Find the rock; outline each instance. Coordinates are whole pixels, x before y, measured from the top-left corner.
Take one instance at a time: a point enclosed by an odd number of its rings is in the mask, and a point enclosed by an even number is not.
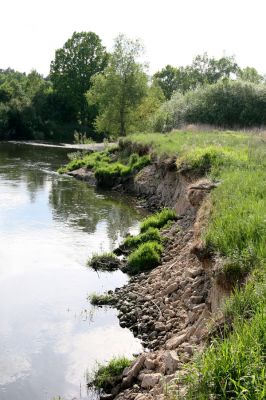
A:
[[[151,358],[146,358],[145,363],[144,362],[145,367],[149,370],[154,370],[156,366],[156,364],[155,360],[149,359]]]
[[[173,349],[177,348],[178,346],[186,340],[187,334],[188,333],[184,333],[184,334],[177,336],[175,336],[169,339],[166,343],[166,349],[170,350]]]
[[[114,398],[114,394],[106,394],[104,393],[100,395],[100,400],[113,400]]]
[[[153,374],[146,374],[144,375],[142,380],[141,387],[145,389],[149,389],[153,388],[156,384],[158,384],[162,376],[160,373],[157,373]]]
[[[180,360],[175,351],[171,350],[173,351],[165,351],[161,357],[161,360],[163,363],[165,371],[165,373],[170,374],[174,373],[177,369],[179,365]]]
[[[165,324],[162,322],[156,322],[155,325],[155,330],[158,331],[163,331],[165,328]]]
[[[133,381],[138,375],[144,364],[146,357],[146,355],[145,354],[141,354],[127,370],[127,374],[125,378],[123,379],[121,387],[123,389],[130,387]]]
[[[195,304],[199,304],[203,302],[203,296],[197,295],[193,295],[195,296],[191,296],[190,301],[191,299],[191,302]]]
[[[175,282],[171,284],[163,291],[164,296],[165,295],[167,295],[172,293],[176,291],[179,287],[179,282]]]

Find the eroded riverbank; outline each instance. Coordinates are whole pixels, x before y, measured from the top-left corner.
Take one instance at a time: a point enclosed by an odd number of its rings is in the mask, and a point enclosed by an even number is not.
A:
[[[114,296],[119,313],[120,325],[124,327],[129,327],[136,337],[140,338],[144,346],[150,351],[139,356],[132,365],[125,371],[120,383],[114,389],[112,398],[120,391],[118,399],[136,399],[140,400],[151,399],[162,400],[165,395],[165,382],[169,387],[175,383],[177,371],[182,371],[183,367],[202,346],[207,337],[207,324],[224,295],[222,291],[216,296],[213,292],[212,265],[214,261],[204,254],[200,239],[201,228],[208,212],[207,197],[216,184],[188,171],[177,172],[174,166],[174,160],[169,160],[153,162],[136,174],[125,179],[120,179],[113,185],[116,191],[128,192],[141,199],[148,208],[154,209],[162,207],[171,207],[177,212],[178,220],[162,231],[163,238],[167,239],[160,265],[149,272],[142,273],[130,279],[129,283],[120,289],[115,289]],[[76,178],[91,182],[94,178],[91,171],[82,168],[69,174]]]

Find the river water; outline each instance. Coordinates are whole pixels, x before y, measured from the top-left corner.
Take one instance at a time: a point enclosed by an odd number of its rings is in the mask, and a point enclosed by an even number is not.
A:
[[[87,374],[91,374],[97,362],[107,361],[113,356],[125,355],[129,356],[142,350],[138,340],[134,338],[130,331],[119,326],[116,310],[93,308],[87,299],[88,295],[94,292],[101,292],[126,284],[127,276],[119,271],[112,273],[96,273],[86,267],[86,261],[92,254],[113,249],[129,230],[132,234],[138,230],[140,215],[127,198],[123,198],[110,193],[100,193],[84,183],[53,173],[57,168],[67,161],[66,150],[60,149],[32,147],[24,145],[1,143],[0,148],[0,366],[0,400],[96,399],[97,395],[87,391],[86,380]]]

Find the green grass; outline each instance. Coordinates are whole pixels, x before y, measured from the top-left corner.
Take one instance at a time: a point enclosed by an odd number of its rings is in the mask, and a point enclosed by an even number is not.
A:
[[[90,302],[93,306],[97,306],[110,305],[114,304],[114,299],[112,295],[106,294],[101,294],[93,293],[89,295],[88,298]]]
[[[141,229],[141,233],[145,232],[146,231],[151,227],[160,229],[166,225],[170,221],[174,220],[178,217],[177,216],[175,211],[167,208],[165,208],[161,211],[160,211],[153,215],[146,218],[142,221],[140,229]]]
[[[148,241],[150,242],[143,243],[135,250],[131,253],[128,259],[128,271],[130,274],[134,274],[145,271],[149,270],[159,265],[163,248],[163,246],[157,242]]]
[[[222,183],[217,189],[213,191],[211,198],[212,202],[212,210],[210,220],[204,235],[206,246],[222,255],[224,257],[234,259],[232,265],[234,265],[237,257],[243,269],[247,268],[248,273],[252,265],[250,254],[251,255],[254,267],[259,260],[266,260],[266,248],[265,244],[266,232],[266,169],[261,168],[247,169],[242,169],[225,171],[222,175]]]
[[[219,340],[214,342],[196,364],[196,370],[190,376],[189,390],[186,399],[224,399],[261,400],[266,398],[266,365],[265,361],[266,351],[266,317],[265,306],[258,310],[252,321],[242,321],[238,320],[234,325],[234,330],[223,341]]]
[[[104,253],[100,255],[94,255],[88,260],[87,265],[92,268],[96,271],[113,271],[119,268],[120,261],[117,256],[113,253]]]
[[[121,380],[121,376],[125,368],[129,366],[133,362],[125,357],[119,358],[114,358],[105,365],[99,364],[93,378],[89,384],[95,387],[100,390],[104,390],[107,394],[111,390],[113,386]]]
[[[102,151],[104,152],[93,152],[89,154],[87,154],[80,158],[76,158],[76,157],[69,162],[66,166],[59,168],[57,172],[63,174],[61,173],[66,173],[80,168],[84,168],[93,169],[98,167],[99,166],[107,163],[110,162],[110,157],[109,152],[108,152]],[[77,152],[77,156],[81,156],[81,154]]]
[[[122,248],[128,249],[131,250],[137,247],[141,244],[150,241],[155,241],[159,243],[163,240],[162,239],[160,235],[159,229],[151,227],[149,227],[146,231],[135,236],[130,236],[126,237],[126,238],[122,244]]]
[[[130,142],[151,146],[153,152],[158,155],[177,156],[182,156],[189,153],[191,150],[213,146],[235,148],[244,148],[248,146],[249,142],[255,140],[249,134],[242,132],[223,131],[203,132],[180,131],[182,130],[164,134],[154,133],[134,134],[123,140]]]

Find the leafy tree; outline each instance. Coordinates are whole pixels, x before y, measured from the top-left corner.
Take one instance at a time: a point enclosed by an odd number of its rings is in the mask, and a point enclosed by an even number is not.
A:
[[[202,55],[197,55],[193,60],[191,65],[177,68],[168,65],[160,71],[155,74],[154,77],[162,89],[167,100],[169,100],[175,91],[185,94],[188,91],[196,89],[198,87],[208,84],[213,84],[222,79],[229,78],[233,75],[236,75],[240,70],[233,57],[223,57],[219,59],[211,58],[208,57],[207,52]]]
[[[50,78],[53,84],[54,89],[59,97],[63,102],[67,111],[66,114],[71,115],[72,119],[79,122],[84,126],[88,123],[91,127],[96,114],[96,108],[89,108],[84,94],[90,89],[92,76],[97,73],[102,71],[107,65],[107,54],[98,35],[92,32],[74,32],[71,38],[64,44],[63,48],[56,50],[54,61],[51,62],[50,73]]]
[[[251,67],[247,67],[239,71],[238,76],[241,80],[249,82],[258,84],[263,82],[264,80],[263,76],[259,74],[257,70],[255,68]]]
[[[134,41],[127,38],[123,35],[119,35],[115,40],[114,51],[110,58],[109,64],[102,74],[95,75],[92,79],[92,87],[87,96],[89,104],[97,104],[99,108],[99,115],[97,116],[95,125],[98,132],[107,131],[110,133],[125,136],[134,118],[134,110],[139,106],[147,91],[147,75],[145,74],[143,65],[135,61],[143,52],[142,46],[138,40]]]

